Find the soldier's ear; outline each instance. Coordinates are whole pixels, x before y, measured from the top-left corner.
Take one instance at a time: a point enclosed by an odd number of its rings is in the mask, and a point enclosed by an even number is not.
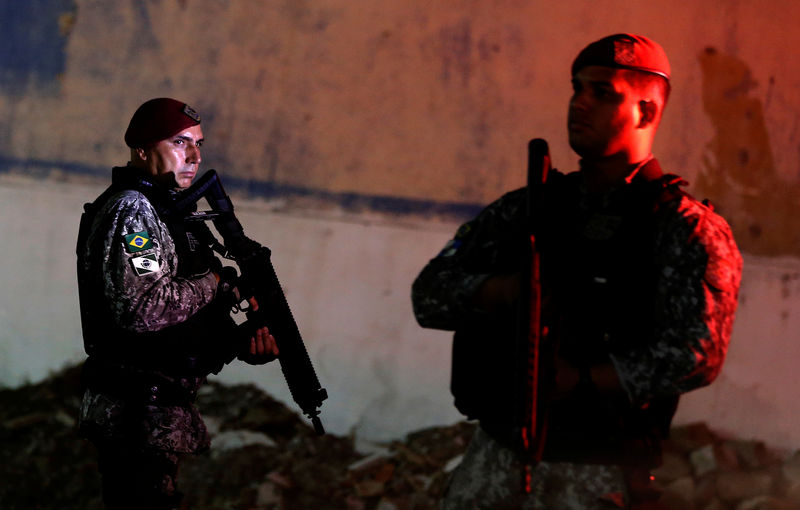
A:
[[[639,101],[639,108],[641,116],[639,123],[639,127],[644,128],[656,121],[658,109],[658,104],[654,101],[650,99],[644,99]]]
[[[147,160],[147,155],[146,151],[142,148],[136,148],[135,150],[136,154],[140,160],[145,161]]]

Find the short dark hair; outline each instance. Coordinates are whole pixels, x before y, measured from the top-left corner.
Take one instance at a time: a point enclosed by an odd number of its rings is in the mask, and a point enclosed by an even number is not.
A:
[[[632,86],[640,90],[654,88],[661,97],[663,101],[662,108],[666,105],[671,91],[671,86],[669,80],[660,75],[652,73],[633,70],[627,70],[623,73],[627,82]]]

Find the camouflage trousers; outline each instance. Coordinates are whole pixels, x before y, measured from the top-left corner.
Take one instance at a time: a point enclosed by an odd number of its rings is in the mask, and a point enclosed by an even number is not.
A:
[[[179,455],[169,452],[154,450],[143,450],[127,445],[121,440],[96,443],[98,454],[98,466],[102,479],[103,499],[106,509],[121,510],[135,509],[170,510],[179,507],[182,495],[176,488],[179,459]]]
[[[524,489],[524,465],[513,451],[490,437],[486,432],[478,428],[465,453],[462,462],[453,473],[442,503],[442,510],[520,509],[531,510],[607,510],[628,508],[625,479],[622,470],[616,466],[541,462],[531,467],[531,491],[527,494]]]

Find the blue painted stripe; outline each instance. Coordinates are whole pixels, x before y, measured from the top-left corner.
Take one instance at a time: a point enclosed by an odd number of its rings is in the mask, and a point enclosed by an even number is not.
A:
[[[7,0],[0,3],[0,19],[2,26],[0,34],[0,87],[11,93],[24,93],[30,83],[39,86],[59,86],[58,77],[64,71],[66,60],[65,50],[67,38],[59,25],[59,17],[76,14],[77,6],[74,0],[31,0],[15,1]]]
[[[312,198],[337,205],[348,211],[357,212],[373,211],[403,215],[435,215],[443,218],[463,221],[474,217],[485,206],[478,204],[438,201],[356,193],[352,192],[334,192],[301,186],[244,179],[235,176],[225,175],[223,183],[227,191],[235,191],[251,197],[270,199],[292,197]],[[0,173],[20,173],[44,179],[57,172],[103,179],[110,179],[111,172],[110,167],[93,166],[81,163],[32,159],[11,158],[0,155]]]

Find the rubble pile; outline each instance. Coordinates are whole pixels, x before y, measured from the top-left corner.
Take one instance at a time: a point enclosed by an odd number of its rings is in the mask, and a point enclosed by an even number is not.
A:
[[[198,403],[212,435],[212,448],[204,454],[186,457],[181,466],[179,488],[186,494],[183,508],[197,510],[333,509],[338,510],[424,510],[436,508],[450,468],[466,446],[475,426],[465,423],[415,432],[402,441],[377,445],[328,434],[318,437],[305,420],[252,385],[224,386],[209,382],[198,397]],[[57,509],[64,510],[101,510],[100,483],[93,446],[76,436],[80,367],[71,367],[38,384],[0,391],[0,506],[5,510]]]
[[[702,422],[673,428],[670,433],[670,438],[665,444],[663,463],[654,473],[656,482],[663,491],[661,504],[669,510],[800,510],[800,451],[784,452],[770,449],[762,441],[727,438],[713,432]]]
[[[317,436],[302,418],[252,385],[223,386],[212,382],[201,391],[198,401],[213,437],[211,450],[201,455],[187,457],[181,467],[179,486],[186,495],[183,508],[197,510],[335,509],[340,510],[435,510],[449,475],[459,461],[475,426],[466,422],[414,432],[403,439],[385,444],[366,443],[351,437]],[[40,383],[0,392],[0,509],[18,509],[101,510],[100,482],[92,446],[75,435],[80,367],[70,367]],[[777,510],[800,509],[800,453],[785,455],[768,450],[762,442],[721,438],[702,424],[676,427],[665,447],[664,464],[655,474],[657,483],[664,489],[663,504],[668,510]]]

